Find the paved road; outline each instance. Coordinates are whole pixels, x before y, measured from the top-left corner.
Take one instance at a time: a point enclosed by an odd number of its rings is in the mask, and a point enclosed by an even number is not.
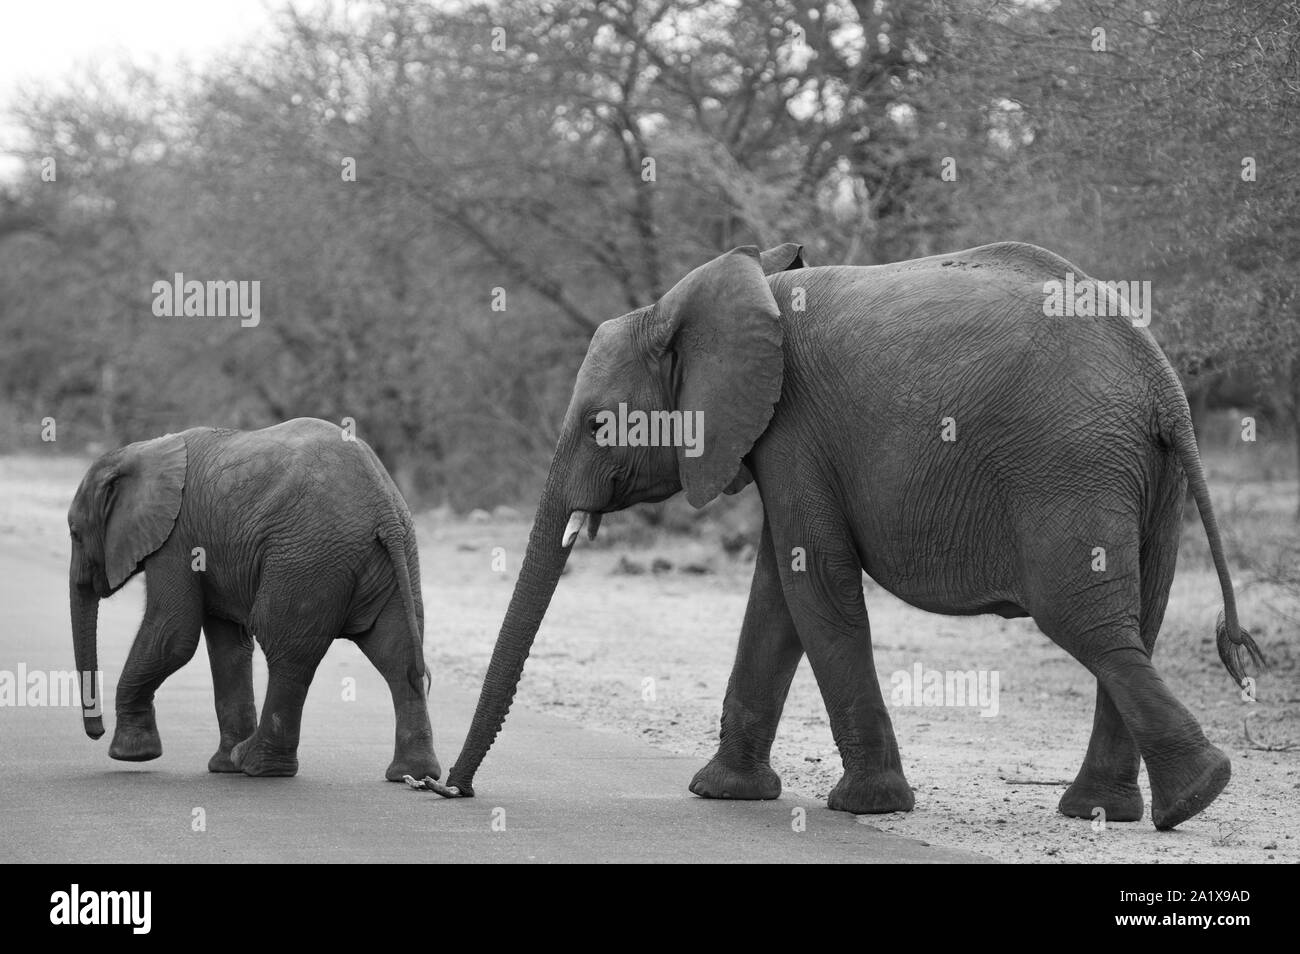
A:
[[[333,646],[317,674],[304,714],[298,778],[266,780],[206,773],[205,766],[218,738],[205,650],[161,688],[156,705],[165,754],[153,763],[129,764],[107,758],[113,715],[104,716],[109,734],[97,742],[85,737],[77,708],[0,707],[0,861],[9,862],[391,862],[967,862],[987,859],[886,834],[810,799],[788,796],[773,802],[718,802],[695,798],[684,787],[701,762],[517,708],[477,778],[475,799],[448,801],[381,780],[391,753],[393,718],[386,687],[352,643]],[[65,568],[47,558],[17,555],[0,535],[0,671],[72,669]],[[143,606],[140,580],[101,606],[100,653],[109,705]],[[430,701],[438,752],[445,768],[453,760],[472,713],[474,694],[435,683]],[[260,700],[266,681],[259,653],[254,671]],[[355,679],[355,700],[344,700],[347,679]],[[794,829],[801,808],[805,830]]]

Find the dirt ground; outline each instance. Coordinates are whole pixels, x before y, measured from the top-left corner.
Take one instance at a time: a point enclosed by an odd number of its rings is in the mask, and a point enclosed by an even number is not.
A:
[[[1095,683],[1087,672],[1025,620],[943,617],[910,608],[866,580],[878,672],[888,700],[896,671],[972,669],[998,673],[997,715],[985,717],[974,707],[900,706],[891,710],[908,780],[917,791],[916,809],[908,814],[860,817],[859,821],[886,831],[1017,862],[1300,862],[1300,645],[1294,589],[1262,582],[1233,562],[1242,616],[1273,665],[1259,682],[1257,703],[1244,703],[1216,657],[1212,628],[1221,600],[1199,524],[1190,524],[1155,660],[1172,689],[1233,761],[1233,780],[1212,807],[1170,834],[1151,827],[1145,772],[1141,781],[1149,812],[1141,823],[1095,825],[1056,814],[1056,801],[1079,767],[1091,727]],[[641,533],[634,515],[607,516],[596,545],[580,539],[532,652],[517,703],[608,731],[634,735],[666,750],[708,758],[716,747],[718,718],[752,573],[752,555],[746,547],[729,556],[712,527],[695,538]],[[515,579],[529,527],[525,516],[504,510],[465,518],[429,511],[418,516],[427,623],[426,654],[439,677],[473,688],[480,682]],[[0,547],[34,547],[67,558],[66,509],[86,461],[0,456]],[[771,760],[788,788],[823,800],[840,776],[840,764],[817,687],[805,661],[791,690]],[[1248,532],[1300,535],[1293,521],[1295,481],[1237,485],[1219,514],[1221,522]],[[448,766],[462,740],[438,738],[438,751]],[[502,769],[489,754],[479,785]],[[573,765],[573,784],[581,785],[582,765]]]

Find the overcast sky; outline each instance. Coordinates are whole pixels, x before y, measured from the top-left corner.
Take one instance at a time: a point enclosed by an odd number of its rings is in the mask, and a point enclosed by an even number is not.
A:
[[[107,58],[169,67],[182,60],[201,65],[232,45],[263,32],[284,0],[0,0],[0,175],[13,172],[13,160],[2,153],[13,132],[6,119],[15,92],[21,83],[54,81],[78,65]]]

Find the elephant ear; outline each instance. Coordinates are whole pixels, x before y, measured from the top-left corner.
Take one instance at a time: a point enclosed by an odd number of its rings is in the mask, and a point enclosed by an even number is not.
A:
[[[733,249],[688,274],[662,297],[652,311],[652,339],[664,355],[670,353],[677,359],[674,374],[676,409],[686,414],[702,411],[702,448],[691,457],[684,446],[677,449],[679,473],[688,501],[699,509],[742,475],[742,460],[765,429],[781,392],[783,369],[782,331],[778,307],[765,278],[756,246]]]
[[[128,445],[113,473],[105,504],[105,564],[110,586],[116,589],[130,576],[141,561],[160,547],[170,535],[179,511],[186,473],[187,449],[184,439],[175,433],[152,440]]]
[[[795,243],[785,243],[778,246],[762,251],[760,255],[761,266],[764,274],[769,275],[784,271],[808,267],[803,254],[803,246]]]

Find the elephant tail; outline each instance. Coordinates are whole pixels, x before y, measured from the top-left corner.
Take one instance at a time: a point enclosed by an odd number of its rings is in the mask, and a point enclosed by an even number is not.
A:
[[[381,525],[375,533],[388,553],[406,613],[408,627],[415,651],[415,657],[419,662],[419,670],[409,674],[412,687],[424,692],[426,698],[431,688],[431,677],[423,656],[423,634],[417,610],[417,598],[412,586],[412,576],[407,554],[407,541],[413,541],[413,531],[405,521],[395,521],[391,524]]]
[[[1243,656],[1247,656],[1256,667],[1266,667],[1265,657],[1250,634],[1239,625],[1234,591],[1215,514],[1211,502],[1204,467],[1197,445],[1186,398],[1175,372],[1166,362],[1166,403],[1162,406],[1170,412],[1161,414],[1161,432],[1175,452],[1188,479],[1188,486],[1197,505],[1223,595],[1223,606],[1216,623],[1216,645],[1221,661],[1236,683],[1244,689],[1247,685]]]

